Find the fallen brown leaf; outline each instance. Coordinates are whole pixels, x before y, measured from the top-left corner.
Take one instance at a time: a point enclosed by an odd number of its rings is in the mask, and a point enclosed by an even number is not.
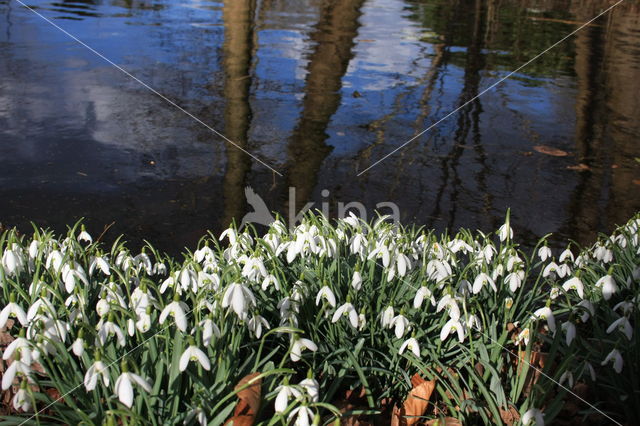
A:
[[[425,415],[429,402],[432,393],[435,388],[435,379],[429,381],[425,380],[416,373],[411,380],[413,387],[404,403],[402,408],[393,411],[391,425],[397,425],[408,426],[415,425],[421,422],[420,416]]]
[[[516,423],[520,420],[520,415],[517,409],[510,405],[508,409],[504,408],[499,408],[500,416],[502,420],[507,426],[511,426]]]
[[[427,421],[424,425],[431,426],[462,426],[462,424],[458,419],[451,417],[445,417],[443,418],[435,419]]]
[[[233,418],[232,416],[224,425],[243,426],[251,426],[255,423],[258,410],[260,406],[261,398],[261,379],[257,379],[251,385],[237,393],[239,401],[235,408]],[[237,390],[246,385],[261,374],[257,372],[248,375],[239,381],[235,388]]]
[[[632,182],[636,185],[640,185],[640,179],[636,179],[632,180]]]
[[[556,148],[544,145],[537,145],[532,148],[536,151],[543,154],[552,156],[561,157],[567,156],[568,154],[567,152]]]

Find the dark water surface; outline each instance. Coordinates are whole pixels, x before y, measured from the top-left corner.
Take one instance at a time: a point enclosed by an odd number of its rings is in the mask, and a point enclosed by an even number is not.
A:
[[[640,208],[640,106],[640,5],[628,0],[475,101],[476,95],[613,3],[602,1],[231,0],[227,1],[24,0],[30,6],[284,175],[278,176],[15,1],[0,2],[0,222],[27,230],[30,221],[59,230],[84,216],[94,236],[113,221],[109,236],[125,233],[131,241],[146,238],[171,253],[193,244],[208,229],[218,232],[233,219],[239,221],[248,210],[243,187],[251,185],[271,209],[285,212],[313,200],[319,209],[324,202],[335,215],[339,202],[362,202],[370,216],[380,202],[396,202],[403,221],[442,229],[464,227],[492,230],[499,226],[506,209],[511,206],[516,232],[528,242],[549,232],[587,244],[598,231],[608,232]],[[365,173],[358,174],[457,107],[471,100],[464,108]],[[563,151],[559,157],[539,152],[541,146]],[[296,203],[289,202],[289,186],[296,188]]]

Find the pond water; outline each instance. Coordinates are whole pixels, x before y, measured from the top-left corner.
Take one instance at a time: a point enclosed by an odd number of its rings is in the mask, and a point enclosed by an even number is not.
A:
[[[587,244],[597,232],[609,232],[640,208],[640,81],[640,5],[627,0],[480,97],[475,96],[612,4],[606,1],[409,0],[184,0],[22,1],[132,75],[128,76],[15,0],[0,0],[0,222],[28,231],[30,221],[59,231],[84,216],[90,232],[97,236],[110,223],[107,239],[122,233],[135,242],[145,238],[172,254],[194,244],[208,229],[217,232],[252,209],[244,195],[249,185],[270,209],[287,214],[310,202],[336,215],[339,203],[360,202],[370,217],[379,203],[396,203],[402,221],[442,230],[448,228],[497,229],[510,206],[516,232],[526,243],[553,231],[557,242],[568,237]],[[130,76],[134,76],[167,98],[159,97]],[[442,119],[438,124],[405,146],[406,142]],[[203,123],[226,136],[233,144],[211,131]]]

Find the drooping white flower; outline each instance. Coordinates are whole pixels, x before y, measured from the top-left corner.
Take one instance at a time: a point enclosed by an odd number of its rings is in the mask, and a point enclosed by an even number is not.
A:
[[[311,377],[306,377],[308,378],[302,380],[299,384],[305,391],[308,397],[309,401],[314,402],[319,402],[319,396],[320,388],[319,384],[315,379]]]
[[[569,389],[573,388],[574,380],[573,373],[566,369],[560,377],[558,381],[559,384],[562,385],[566,382]]]
[[[530,335],[530,330],[529,328],[525,328],[520,332],[516,338],[516,343],[519,344],[523,343],[528,346]]]
[[[459,307],[455,298],[448,294],[445,294],[440,300],[437,305],[436,312],[439,312],[446,307],[449,315],[451,319],[458,320],[460,317],[460,311]]]
[[[100,299],[96,304],[96,310],[99,316],[102,317],[109,313],[111,309],[110,304],[106,299]]]
[[[280,290],[280,286],[279,282],[276,277],[272,274],[268,274],[264,279],[262,283],[261,287],[263,291],[266,291],[269,286],[272,285],[277,289],[275,290]]]
[[[75,355],[79,357],[84,353],[84,348],[85,342],[83,338],[82,337],[78,337],[74,342],[72,345],[72,350]]]
[[[513,237],[513,229],[508,225],[510,224],[506,223],[499,228],[498,233],[500,241],[504,242],[507,238],[512,239]]]
[[[578,296],[582,299],[584,298],[584,286],[582,282],[579,277],[575,276],[565,282],[562,287],[565,292],[568,292],[569,290],[573,290],[577,292]]]
[[[382,327],[386,328],[390,328],[392,324],[392,321],[395,316],[394,310],[392,306],[387,306],[383,311],[381,315],[381,323]]]
[[[622,309],[622,314],[626,315],[630,315],[633,311],[634,309],[634,305],[632,302],[626,301],[622,301],[615,305],[613,309],[614,311],[618,311],[618,309]]]
[[[134,384],[139,386],[147,392],[150,393],[152,390],[150,383],[137,374],[124,371],[117,379],[115,383],[115,392],[118,396],[119,401],[129,408],[133,405],[133,386]]]
[[[190,361],[195,361],[199,363],[205,370],[209,371],[211,367],[210,362],[206,354],[194,344],[192,344],[184,351],[179,360],[179,370],[184,373]]]
[[[541,261],[546,261],[547,259],[552,257],[552,252],[550,248],[548,246],[544,245],[545,246],[540,247],[538,251],[538,255]]]
[[[289,399],[292,397],[296,399],[302,398],[302,392],[298,387],[285,384],[278,387],[278,393],[275,400],[275,413],[281,413],[285,412],[289,404]]]
[[[561,253],[559,258],[559,262],[565,262],[568,260],[572,262],[575,260],[574,256],[570,249],[568,248]]]
[[[418,289],[414,298],[413,305],[415,309],[420,308],[425,298],[428,298],[432,306],[436,306],[436,302],[435,298],[430,290],[426,286],[422,286]]]
[[[252,306],[256,306],[256,300],[253,294],[249,288],[243,284],[237,283],[231,283],[223,295],[222,307],[225,308],[231,306],[233,310],[239,318],[243,320],[246,318],[248,309]]]
[[[598,280],[595,285],[596,288],[601,288],[603,296],[605,300],[609,300],[612,296],[614,294],[618,292],[618,288],[614,279],[611,275],[607,274]]]
[[[440,333],[440,339],[444,342],[449,335],[454,332],[457,332],[459,342],[463,342],[465,337],[464,328],[460,321],[456,319],[451,318],[443,327]]]
[[[118,345],[124,348],[126,342],[124,334],[119,326],[110,320],[109,320],[102,323],[98,330],[96,340],[102,347],[106,342],[108,337],[112,335],[116,335]]]
[[[509,286],[511,292],[515,293],[516,291],[521,285],[523,281],[524,277],[524,271],[515,271],[510,273],[506,276],[504,280]]]
[[[587,320],[595,313],[595,309],[592,303],[588,300],[584,299],[576,305],[578,308],[582,310],[582,313],[580,317],[581,322],[586,323]]]
[[[542,411],[536,408],[532,408],[525,412],[522,418],[522,424],[526,426],[526,425],[545,426],[544,417]]]
[[[409,321],[404,315],[400,314],[392,318],[391,326],[393,326],[395,334],[398,339],[402,338],[408,329],[409,327]]]
[[[610,325],[607,329],[608,334],[612,333],[616,329],[622,332],[630,342],[632,338],[633,329],[627,317],[623,316],[618,319],[612,323]]]
[[[165,307],[161,313],[159,319],[159,323],[162,325],[170,314],[174,319],[176,327],[181,331],[185,332],[187,328],[187,321],[185,311],[188,308],[186,304],[178,301],[174,299],[174,300]]]
[[[191,425],[194,419],[196,423],[200,426],[206,426],[208,423],[206,413],[201,407],[196,407],[189,412],[186,417],[183,423],[184,426]]]
[[[17,244],[13,243],[15,248],[5,250],[2,259],[2,265],[9,276],[17,275],[23,270],[24,266],[24,262],[22,258],[21,254],[18,248]]]
[[[624,362],[623,358],[619,350],[614,348],[605,358],[601,365],[605,365],[612,361],[613,361],[613,365],[614,371],[619,374],[622,371]]]
[[[203,330],[202,334],[203,342],[204,346],[209,346],[212,338],[214,335],[217,339],[221,337],[221,333],[219,329],[215,323],[210,319],[208,318],[201,321],[199,325]]]
[[[108,263],[104,258],[100,256],[96,256],[93,260],[90,265],[89,271],[89,275],[92,276],[95,270],[99,270],[105,275],[110,276],[111,274],[110,267]]]
[[[351,284],[353,288],[357,291],[361,290],[363,280],[360,272],[356,270],[353,274]]]
[[[576,335],[576,329],[575,325],[571,322],[567,321],[562,323],[561,327],[562,329],[565,333],[565,339],[567,346],[570,346]]]
[[[478,294],[486,284],[490,285],[494,292],[497,292],[497,288],[496,288],[494,280],[484,272],[481,272],[475,279],[472,288],[473,294]]]
[[[323,298],[328,302],[331,307],[335,307],[336,305],[336,299],[334,294],[331,289],[327,286],[323,286],[318,292],[316,298],[316,305],[320,305],[320,300]]]
[[[556,329],[555,322],[555,318],[551,309],[547,307],[543,307],[536,310],[533,314],[531,318],[534,319],[541,319],[546,320],[549,330],[554,334]]]
[[[29,341],[21,335],[10,343],[5,349],[2,355],[2,359],[7,360],[11,359],[14,353],[15,353],[19,350],[22,359],[31,359],[31,349]]]
[[[295,418],[294,426],[308,426],[312,423],[314,416],[314,412],[310,408],[305,405],[301,405],[297,407],[289,414],[287,423],[291,425],[291,421]]]
[[[295,362],[299,361],[301,358],[301,351],[307,349],[313,352],[317,351],[318,347],[314,342],[308,339],[295,336],[292,339],[292,345],[290,355],[291,360]]]
[[[399,353],[399,354],[403,354],[404,352],[407,348],[412,351],[413,354],[418,358],[420,358],[420,350],[419,345],[416,339],[412,337],[402,342],[404,343],[400,346]]]
[[[10,301],[0,312],[0,328],[4,328],[9,318],[12,317],[16,318],[23,326],[28,323],[27,316],[25,312],[15,301],[16,300],[15,295],[11,294],[10,297]]]
[[[90,244],[94,241],[93,240],[90,234],[88,233],[83,225],[81,229],[81,231],[77,238],[78,241],[84,241]]]
[[[332,318],[332,323],[336,322],[343,316],[348,316],[350,324],[355,328],[359,327],[358,326],[358,314],[354,307],[350,302],[346,302],[341,306],[337,309]]]
[[[547,264],[543,270],[542,276],[545,278],[550,276],[552,274],[559,275],[558,272],[559,266],[553,261],[548,264]]]
[[[2,390],[4,391],[10,388],[17,374],[23,375],[28,378],[31,372],[30,365],[26,363],[21,360],[14,360],[4,372],[2,378]]]
[[[479,331],[483,330],[482,329],[482,326],[480,320],[478,316],[474,314],[472,314],[468,316],[466,321],[466,325],[468,329],[474,329],[474,328]]]
[[[27,381],[22,381],[20,388],[16,393],[12,399],[12,404],[15,410],[22,410],[25,412],[31,411],[32,405],[31,401],[32,401],[27,389]]]
[[[258,339],[261,337],[263,327],[270,330],[270,326],[266,319],[260,315],[256,314],[251,317],[247,323],[247,326],[251,333]]]
[[[96,386],[100,376],[105,387],[109,386],[110,381],[108,371],[108,367],[101,361],[99,356],[97,356],[95,361],[89,368],[85,374],[84,379],[84,385],[87,391],[92,391]]]

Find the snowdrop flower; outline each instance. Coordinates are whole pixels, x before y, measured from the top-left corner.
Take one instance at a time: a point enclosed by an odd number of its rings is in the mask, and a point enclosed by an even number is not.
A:
[[[92,391],[96,386],[100,376],[105,387],[109,386],[110,381],[108,372],[108,368],[101,360],[101,356],[99,352],[96,352],[95,357],[95,361],[89,368],[85,374],[84,379],[84,385],[87,391]]]
[[[622,313],[625,315],[628,315],[632,313],[634,308],[634,304],[632,302],[626,301],[622,301],[615,305],[613,309],[615,311],[619,310],[617,309],[622,309]]]
[[[107,338],[112,335],[116,335],[118,346],[124,347],[126,342],[125,337],[121,329],[118,325],[113,322],[113,315],[110,315],[109,319],[100,326],[98,330],[96,341],[103,347],[106,342]]]
[[[361,290],[363,280],[362,279],[361,273],[357,270],[353,273],[351,284],[353,288],[357,291]]]
[[[594,367],[588,362],[585,362],[585,366],[589,372],[591,380],[595,382],[596,380],[596,375]]]
[[[21,360],[14,360],[5,371],[2,377],[2,382],[1,387],[4,392],[11,387],[13,383],[14,379],[18,374],[23,375],[28,378],[31,372],[31,369],[29,365]]]
[[[395,334],[398,339],[402,338],[409,327],[409,322],[407,318],[401,313],[393,318],[390,326],[393,326]]]
[[[559,266],[553,261],[548,264],[547,264],[543,270],[542,276],[545,278],[548,277],[553,274],[558,276],[558,272]]]
[[[512,307],[514,302],[513,298],[509,297],[506,297],[504,302],[505,304],[506,309],[508,310]]]
[[[562,323],[561,327],[562,329],[565,333],[567,346],[570,346],[576,335],[576,329],[575,325],[571,322],[569,321],[565,321],[567,322]]]
[[[53,250],[48,256],[45,265],[46,269],[56,273],[60,268],[62,266],[63,256],[61,252],[57,250]]]
[[[350,324],[357,329],[358,325],[358,314],[353,305],[349,301],[338,308],[334,314],[332,318],[332,323],[336,323],[340,318],[342,316],[348,316]]]
[[[135,322],[135,327],[138,331],[142,333],[146,333],[151,327],[151,317],[148,312],[143,312],[138,315],[138,319]],[[150,308],[147,309],[150,310]]]
[[[426,270],[428,279],[436,282],[434,283],[442,283],[448,278],[452,275],[452,271],[451,267],[447,261],[439,259],[433,259],[428,262]]]
[[[567,292],[570,290],[575,290],[580,298],[583,299],[584,297],[584,286],[582,282],[578,276],[574,276],[564,283],[562,287],[565,292]]]
[[[621,353],[617,349],[613,349],[606,357],[601,364],[603,366],[607,364],[613,360],[613,365],[614,371],[619,374],[622,371],[624,362]]]
[[[558,381],[558,383],[562,385],[566,382],[569,389],[573,388],[574,380],[574,378],[572,372],[568,370],[567,370],[563,372]]]
[[[298,362],[301,358],[301,353],[303,349],[308,349],[313,352],[317,351],[318,347],[314,342],[308,339],[294,336],[292,340],[292,346],[291,350],[290,357],[293,362]]]
[[[481,332],[482,328],[481,323],[479,318],[477,315],[473,314],[469,315],[466,322],[466,326],[470,329],[476,328],[475,329]]]
[[[508,222],[507,222],[500,227],[498,231],[499,239],[503,242],[508,239],[512,239],[513,237],[513,231]]]
[[[313,423],[314,413],[308,406],[302,405],[293,410],[289,415],[287,421],[288,419],[288,424],[295,418],[294,426],[307,426]]]
[[[251,319],[247,322],[247,326],[251,333],[258,339],[261,337],[263,328],[270,329],[269,323],[260,315],[256,314],[251,317]]]
[[[79,242],[84,241],[89,243],[90,245],[93,241],[93,240],[91,236],[86,230],[84,225],[81,226],[81,231],[77,238],[77,239]]]
[[[428,298],[432,306],[436,305],[435,299],[431,291],[425,286],[421,286],[416,293],[413,303],[414,308],[416,309],[420,308],[425,298]]]
[[[18,250],[19,246],[15,243],[13,245],[14,248],[5,250],[2,259],[2,264],[5,270],[8,275],[17,275],[21,272],[24,267],[24,263],[21,255]]]
[[[550,250],[548,246],[544,245],[545,246],[540,247],[538,251],[538,255],[541,261],[546,261],[547,259],[552,257],[552,251]]]
[[[544,417],[542,411],[536,408],[533,408],[526,411],[522,417],[522,425],[530,425],[535,424],[535,426],[545,426]]]
[[[139,386],[147,392],[150,393],[152,390],[150,383],[137,374],[131,373],[124,369],[123,373],[118,377],[115,383],[115,392],[118,396],[119,401],[129,408],[133,405],[133,386],[134,384]]]
[[[305,391],[309,398],[310,402],[319,402],[319,393],[320,389],[319,384],[311,375],[311,372],[309,372],[308,377],[300,382],[299,384]]]
[[[191,336],[188,337],[189,343],[189,347],[184,351],[179,360],[179,369],[181,372],[185,371],[190,361],[197,361],[205,370],[209,371],[211,367],[210,362],[206,354],[200,349],[195,345],[195,342]]]
[[[16,302],[16,296],[12,293],[9,297],[9,302],[0,312],[0,328],[4,328],[7,322],[10,317],[15,317],[23,326],[27,324],[27,316],[25,312]]]
[[[96,310],[99,316],[102,317],[109,313],[111,309],[110,310],[110,305],[108,301],[106,299],[102,298],[97,302],[96,306]]]
[[[630,342],[632,338],[633,329],[627,317],[621,317],[613,322],[607,329],[607,334],[611,334],[614,330],[618,329],[620,331],[626,336]]]
[[[449,335],[454,332],[457,332],[459,342],[463,342],[465,337],[464,332],[464,328],[458,319],[451,318],[447,322],[442,329],[440,333],[440,339],[444,342]]]
[[[486,274],[487,273],[481,272],[475,279],[473,285],[472,290],[474,294],[478,294],[485,285],[485,284],[489,284],[494,291],[494,292],[498,292],[493,279]]]
[[[504,280],[509,286],[511,292],[515,294],[516,291],[521,285],[524,278],[524,271],[515,271],[517,272],[512,272],[507,275]]]
[[[323,286],[318,292],[316,298],[316,305],[320,305],[320,300],[323,298],[328,302],[331,307],[335,307],[336,305],[336,299],[334,294],[331,289],[327,286]]]
[[[580,317],[581,322],[586,323],[587,320],[595,313],[595,309],[593,305],[590,301],[585,299],[580,302],[576,306],[582,310],[583,312]]]
[[[174,300],[165,307],[161,313],[159,319],[159,323],[162,325],[170,314],[174,319],[176,327],[181,331],[185,332],[187,328],[187,321],[185,311],[188,308],[186,304],[178,301],[180,296],[176,293],[174,296]]]
[[[221,333],[219,329],[215,323],[211,319],[207,318],[207,319],[201,321],[199,325],[203,331],[202,338],[203,336],[203,342],[204,346],[209,346],[212,338],[214,335],[217,339],[221,337]]]
[[[611,262],[613,259],[613,252],[609,249],[602,245],[597,245],[599,246],[595,249],[593,254],[596,259],[606,264],[607,263]]]
[[[387,306],[383,312],[382,311],[381,319],[381,323],[382,327],[386,328],[390,328],[392,325],[392,321],[395,316],[394,310],[392,306]]]
[[[72,350],[75,355],[79,357],[81,357],[84,352],[84,350],[85,342],[83,337],[84,335],[84,330],[81,329],[79,333],[78,332],[78,336],[72,345]]]
[[[13,406],[15,410],[22,410],[26,412],[30,411],[32,407],[31,400],[30,396],[27,390],[27,381],[22,381],[20,388],[13,397],[12,402]]]
[[[19,337],[12,341],[5,349],[2,355],[2,360],[10,360],[14,353],[20,353],[21,358],[31,359],[31,351],[29,342],[24,336],[24,329],[21,329]]]
[[[531,318],[534,319],[541,319],[546,320],[549,330],[554,334],[556,329],[555,322],[555,318],[552,311],[549,307],[544,307],[540,308],[534,312]]]
[[[41,243],[37,240],[33,239],[29,246],[29,247],[28,251],[30,259],[35,259],[38,255],[40,249]]]
[[[456,299],[447,294],[441,298],[437,305],[436,312],[439,312],[446,307],[449,315],[451,319],[458,320],[460,317],[460,310],[456,301]]]
[[[96,269],[97,269],[101,271],[104,275],[110,276],[111,274],[110,267],[106,260],[102,257],[100,256],[96,256],[91,263],[89,269],[89,274],[91,277]]]
[[[278,386],[278,393],[275,402],[275,413],[281,413],[285,412],[289,404],[289,399],[292,397],[296,399],[302,398],[302,391],[295,386],[290,386],[285,380],[285,384]]]
[[[568,259],[572,262],[575,260],[574,256],[570,249],[568,248],[561,253],[561,254],[559,258],[559,262],[563,263],[564,262]]]
[[[609,273],[598,280],[595,285],[596,288],[601,288],[603,296],[605,300],[609,300],[612,296],[614,294],[618,292],[618,288],[613,277]]]
[[[275,276],[271,274],[268,274],[264,279],[262,283],[261,287],[263,291],[266,291],[269,286],[272,285],[277,289],[275,290],[280,290],[280,287],[279,282]]]
[[[237,283],[231,283],[223,295],[222,307],[225,308],[231,306],[233,310],[240,319],[244,320],[246,318],[248,307],[256,305],[256,300],[250,289],[243,284]]]
[[[33,320],[38,314],[45,313],[48,315],[55,315],[56,310],[46,295],[47,294],[43,294],[27,309],[27,321],[29,322]]]
[[[400,346],[399,353],[399,354],[403,354],[404,352],[407,348],[418,358],[420,358],[420,350],[419,345],[416,339],[412,337],[402,342],[404,343]]]
[[[194,419],[200,426],[206,426],[208,423],[205,411],[200,407],[191,410],[187,415],[182,425],[190,425]]]

